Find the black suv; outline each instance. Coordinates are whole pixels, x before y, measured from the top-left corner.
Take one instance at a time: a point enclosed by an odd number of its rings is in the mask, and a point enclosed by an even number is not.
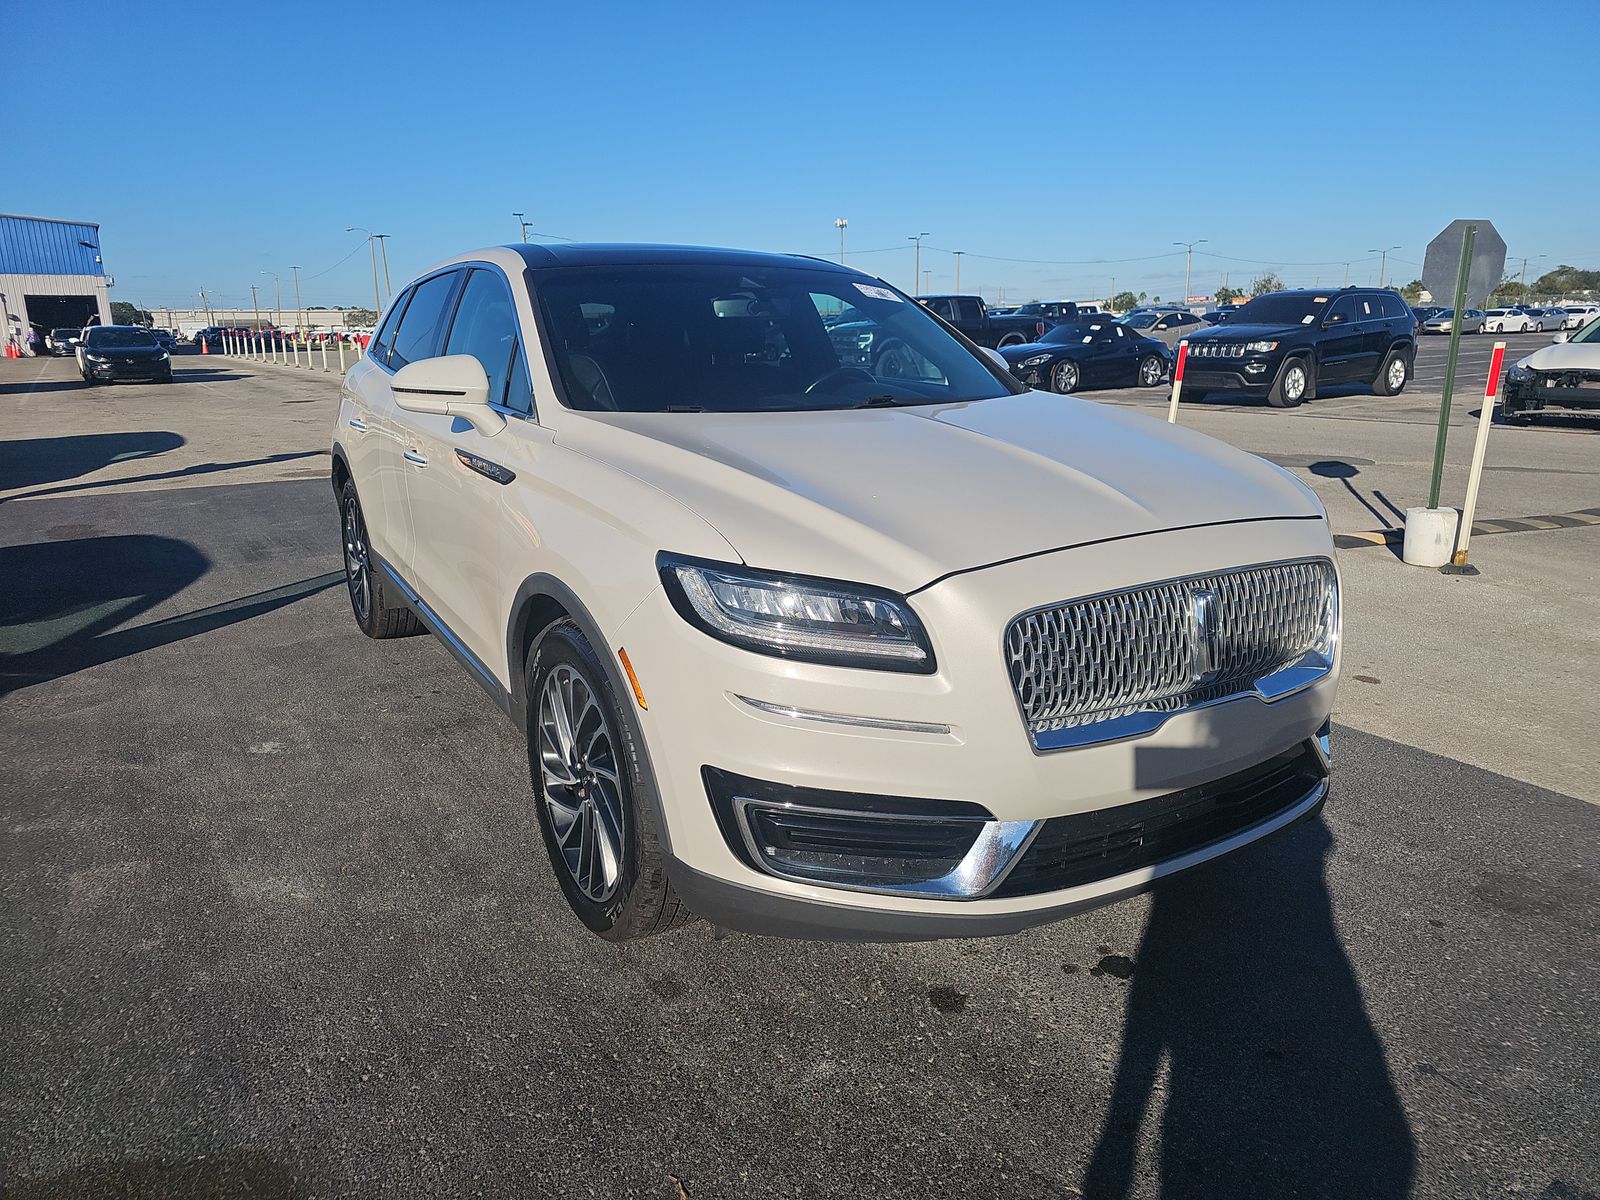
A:
[[[1319,387],[1354,382],[1370,385],[1377,395],[1398,395],[1411,377],[1418,329],[1415,316],[1397,292],[1353,287],[1340,290],[1302,290],[1271,293],[1250,300],[1225,324],[1191,335],[1183,384],[1187,398],[1213,391],[1237,391],[1264,396],[1272,406],[1289,408],[1315,396]]]

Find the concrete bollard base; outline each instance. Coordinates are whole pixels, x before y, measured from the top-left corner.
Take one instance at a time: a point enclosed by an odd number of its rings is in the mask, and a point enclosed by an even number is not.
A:
[[[1411,507],[1407,509],[1402,557],[1405,564],[1436,568],[1451,562],[1460,514],[1455,509],[1443,508]]]

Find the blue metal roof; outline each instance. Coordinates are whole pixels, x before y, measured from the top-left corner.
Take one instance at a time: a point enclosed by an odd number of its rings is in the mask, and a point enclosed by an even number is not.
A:
[[[0,214],[0,274],[77,275],[103,275],[104,271],[100,258],[99,225],[22,216]]]

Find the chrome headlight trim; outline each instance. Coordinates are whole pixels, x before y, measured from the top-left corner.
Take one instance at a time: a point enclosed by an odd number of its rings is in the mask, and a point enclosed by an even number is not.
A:
[[[936,671],[935,655],[923,625],[903,595],[869,585],[761,570],[740,565],[679,556],[663,551],[657,555],[657,569],[668,597],[683,619],[719,641],[761,654],[826,665],[927,674]],[[831,611],[836,620],[814,615]]]

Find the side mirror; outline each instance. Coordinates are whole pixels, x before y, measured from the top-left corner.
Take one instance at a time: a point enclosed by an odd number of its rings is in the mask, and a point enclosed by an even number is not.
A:
[[[1325,328],[1344,323],[1349,319],[1345,313],[1332,313],[1324,320],[1323,325]]]
[[[1555,333],[1551,340],[1555,344],[1562,344],[1568,342],[1568,334],[1564,331]]]
[[[981,347],[982,351],[991,361],[996,366],[1003,371],[1009,374],[1011,370],[1011,364],[996,349],[985,347]]]
[[[488,380],[482,365],[474,356],[458,354],[419,360],[400,369],[393,378],[391,386],[397,405],[403,410],[419,413],[460,417],[468,421],[485,437],[493,437],[506,427],[506,419],[488,405]]]

